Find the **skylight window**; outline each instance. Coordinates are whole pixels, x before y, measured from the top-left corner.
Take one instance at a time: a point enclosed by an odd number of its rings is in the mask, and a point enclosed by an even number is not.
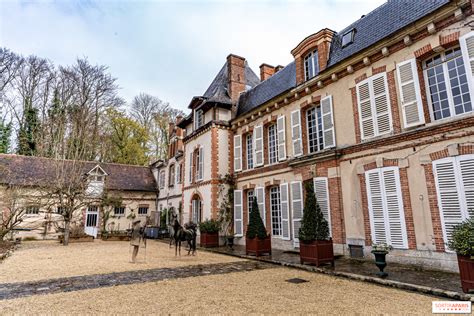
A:
[[[343,34],[342,39],[342,47],[348,46],[349,44],[353,43],[354,39],[355,29],[352,29],[347,32]]]

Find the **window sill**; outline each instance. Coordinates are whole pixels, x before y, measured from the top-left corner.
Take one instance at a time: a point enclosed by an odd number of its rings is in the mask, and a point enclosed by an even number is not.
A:
[[[450,117],[433,121],[424,125],[420,125],[419,127],[430,127],[444,124],[448,123],[453,122],[471,117],[474,117],[474,111],[473,111],[462,114]]]

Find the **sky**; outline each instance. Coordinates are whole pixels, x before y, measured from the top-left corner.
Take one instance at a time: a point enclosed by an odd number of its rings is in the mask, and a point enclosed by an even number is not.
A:
[[[141,91],[158,97],[172,106],[186,112],[192,96],[202,95],[225,62],[228,54],[232,53],[246,58],[254,72],[259,76],[259,65],[266,63],[273,65],[286,65],[293,60],[291,50],[306,37],[323,28],[339,31],[385,2],[385,0],[269,0],[140,0],[66,0],[48,1],[44,0],[28,1],[0,0],[0,45],[25,56],[33,54],[48,59],[57,65],[73,64],[77,58],[87,57],[90,63],[108,66],[111,74],[116,78],[121,90],[119,94],[129,103]]]

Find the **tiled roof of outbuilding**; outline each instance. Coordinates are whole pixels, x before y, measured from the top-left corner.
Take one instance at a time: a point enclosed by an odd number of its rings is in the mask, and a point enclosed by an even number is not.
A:
[[[359,52],[373,45],[383,39],[388,37],[403,28],[438,9],[449,2],[450,0],[390,0],[363,17],[336,34],[332,40],[328,68]],[[342,48],[342,36],[352,29],[356,29],[353,43]]]
[[[7,184],[31,186],[47,186],[51,181],[55,181],[60,166],[66,169],[72,166],[73,160],[64,160],[64,165],[57,160],[47,158],[4,154],[0,154],[0,184]],[[156,184],[151,170],[147,167],[109,163],[102,163],[91,161],[80,161],[76,163],[82,170],[84,175],[98,165],[107,173],[105,187],[110,190],[129,191],[137,191],[156,192]]]
[[[292,62],[269,78],[245,93],[242,93],[239,99],[238,105],[237,116],[241,115],[266,102],[286,91],[291,89],[296,86],[296,70],[295,63]]]

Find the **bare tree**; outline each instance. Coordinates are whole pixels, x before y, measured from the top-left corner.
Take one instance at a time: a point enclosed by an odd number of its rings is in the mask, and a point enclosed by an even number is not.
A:
[[[6,87],[15,77],[19,69],[22,64],[23,60],[21,57],[5,48],[0,48],[0,103],[1,101],[2,93]]]

